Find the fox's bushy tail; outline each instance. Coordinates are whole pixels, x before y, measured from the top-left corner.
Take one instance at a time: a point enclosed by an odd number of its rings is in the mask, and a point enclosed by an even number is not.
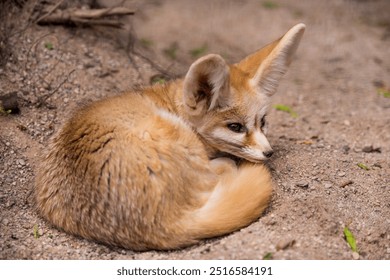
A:
[[[266,167],[262,165],[248,164],[242,166],[235,172],[222,175],[218,184],[210,195],[205,205],[201,208],[195,211],[193,219],[193,229],[197,238],[204,238],[223,235],[244,227],[248,225],[259,217],[267,206],[271,196],[272,186],[272,182],[270,174]]]

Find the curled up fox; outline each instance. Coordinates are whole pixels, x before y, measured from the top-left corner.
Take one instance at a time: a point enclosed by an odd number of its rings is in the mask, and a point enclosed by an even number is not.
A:
[[[226,234],[246,226],[257,219],[267,206],[271,194],[272,184],[270,175],[262,161],[270,157],[273,151],[266,137],[266,116],[270,101],[297,48],[305,29],[305,24],[298,24],[289,30],[285,35],[235,64],[228,65],[221,56],[212,54],[202,57],[194,62],[183,79],[105,99],[94,103],[79,111],[67,121],[52,140],[37,172],[35,188],[36,206],[41,216],[57,227],[69,233],[99,242],[135,250],[162,249],[174,249],[194,244],[202,239]]]

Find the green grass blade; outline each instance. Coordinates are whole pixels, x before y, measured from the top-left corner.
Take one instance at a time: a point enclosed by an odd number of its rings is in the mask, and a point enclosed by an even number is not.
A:
[[[295,118],[298,117],[298,114],[290,107],[286,105],[280,104],[276,104],[273,106],[276,110],[286,112],[290,114],[291,116]]]
[[[271,252],[266,253],[263,257],[263,260],[272,260],[273,258],[273,256]]]
[[[33,228],[33,234],[35,239],[38,239],[40,236],[38,230],[38,226],[36,223]]]
[[[383,87],[382,88],[378,88],[377,90],[378,94],[386,98],[390,98],[390,90]]]
[[[356,165],[362,169],[366,170],[366,171],[370,169],[366,166],[366,165],[362,163],[359,163]]]
[[[352,251],[357,252],[357,247],[355,238],[351,231],[347,228],[349,227],[345,227],[344,230],[344,235],[347,242],[352,250]]]

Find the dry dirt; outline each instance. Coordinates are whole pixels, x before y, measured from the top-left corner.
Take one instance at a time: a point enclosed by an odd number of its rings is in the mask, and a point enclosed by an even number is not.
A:
[[[7,51],[12,54],[0,69],[0,97],[10,93],[17,93],[20,114],[1,113],[0,119],[0,259],[263,259],[266,255],[274,259],[390,259],[390,98],[385,96],[390,86],[390,2],[386,0],[359,1],[345,0],[315,1],[308,0],[296,1],[278,0],[268,1],[250,0],[228,1],[154,1],[125,2],[140,8],[121,32],[107,28],[92,28],[53,26],[40,26],[30,23],[35,1],[13,1],[24,8],[12,7],[3,16],[2,25],[12,29],[12,33],[6,36],[2,28],[2,38],[8,38]],[[54,228],[39,217],[33,209],[31,194],[38,155],[44,150],[51,136],[71,113],[85,103],[129,89],[136,85],[149,83],[152,76],[160,73],[142,55],[171,73],[182,75],[196,56],[208,53],[219,53],[232,63],[282,35],[292,26],[303,21],[307,26],[306,33],[293,63],[278,90],[273,103],[288,105],[297,113],[298,118],[272,108],[269,118],[269,139],[276,152],[267,164],[271,169],[275,184],[273,199],[265,214],[256,222],[241,230],[224,237],[207,240],[194,247],[168,252],[151,251],[142,253],[104,246],[69,235]],[[344,238],[343,230],[346,225],[355,236],[359,254],[353,253]],[[358,167],[362,162],[369,170]]]

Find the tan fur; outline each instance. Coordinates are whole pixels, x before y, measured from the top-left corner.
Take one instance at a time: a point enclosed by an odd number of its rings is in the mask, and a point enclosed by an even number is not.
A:
[[[261,69],[261,60],[254,71],[245,66],[252,64],[248,58],[241,64],[228,66],[220,56],[208,55],[195,62],[184,79],[96,102],[75,114],[59,131],[53,139],[37,172],[35,188],[36,206],[42,216],[56,226],[70,233],[107,244],[137,250],[177,248],[190,245],[204,238],[223,235],[248,225],[259,217],[267,205],[271,192],[272,183],[269,172],[262,164],[245,163],[237,167],[233,160],[226,158],[215,158],[222,152],[254,162],[261,161],[262,137],[261,130],[248,124],[247,136],[243,134],[232,135],[226,126],[228,121],[259,123],[258,112],[265,113],[268,105],[267,97],[250,84]],[[230,144],[224,139],[226,133],[234,138],[237,143]],[[273,49],[284,47],[275,42]],[[268,59],[266,55],[261,55],[263,61]]]
[[[194,214],[196,218],[194,224],[196,231],[207,237],[219,236],[221,232],[230,232],[236,230],[258,218],[258,214],[263,212],[268,204],[272,189],[272,185],[271,178],[266,168],[262,165],[245,165],[235,172],[225,173],[220,179],[219,183],[216,187],[205,205]],[[232,211],[232,208],[240,209],[240,211]]]

